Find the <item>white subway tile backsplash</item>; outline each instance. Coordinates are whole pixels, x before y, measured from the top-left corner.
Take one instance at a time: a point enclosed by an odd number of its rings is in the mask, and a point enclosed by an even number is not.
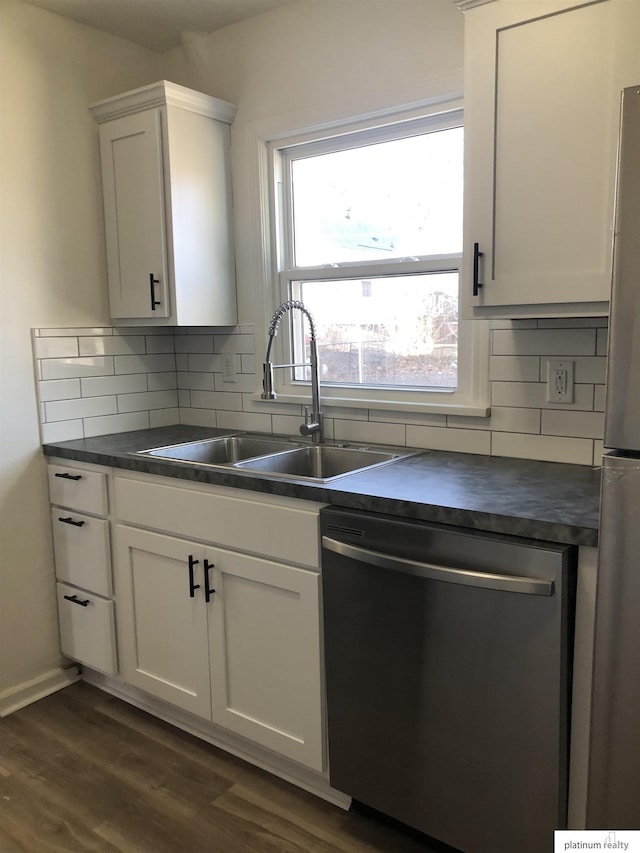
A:
[[[577,357],[573,359],[574,363],[574,378],[576,383],[604,383],[606,378],[606,357]]]
[[[92,358],[80,358],[46,359],[41,361],[42,373],[42,379],[52,379],[77,378],[92,376],[112,375],[114,371],[113,357],[94,357]]]
[[[41,402],[70,399],[81,397],[80,384],[80,380],[76,378],[70,379],[43,381],[39,383],[39,393]]]
[[[175,371],[175,358],[173,354],[154,354],[150,355],[122,355],[114,357],[115,374],[125,374],[147,372],[145,373]]]
[[[153,409],[174,408],[177,406],[177,390],[162,390],[160,391],[151,391],[138,394],[125,394],[117,396],[117,411],[120,413],[145,411],[149,411]]]
[[[272,432],[271,416],[267,415],[263,415],[251,413],[224,411],[217,411],[217,427],[232,430],[242,430],[264,432]]]
[[[375,422],[369,421],[365,422],[348,420],[343,420],[336,418],[334,422],[334,438],[339,441],[357,442],[405,446],[406,440],[406,429],[404,424]]]
[[[596,354],[596,329],[577,329],[493,330],[492,335],[492,355],[526,356],[531,355],[576,356],[581,355],[590,356]]]
[[[83,425],[83,420],[69,420],[42,424],[42,439],[44,443],[64,441],[84,438]]]
[[[180,411],[178,407],[173,408],[149,410],[149,426],[152,428],[157,427],[174,425],[180,423]]]
[[[131,431],[141,429],[147,429],[149,426],[149,413],[145,411],[123,414],[118,414],[102,417],[86,418],[84,421],[84,427],[85,437]]]
[[[470,418],[458,416],[447,416],[447,426],[451,427],[469,429],[480,429],[507,432],[518,432],[535,434],[540,432],[540,409],[530,408],[492,407],[490,416],[486,418]]]
[[[524,356],[517,358],[510,356],[491,356],[490,361],[490,381],[538,382],[540,379],[540,357],[536,356]]]
[[[302,417],[302,404],[258,401],[256,395],[260,381],[261,359],[255,352],[254,326],[227,328],[122,327],[33,330],[36,372],[43,415],[43,439],[51,441],[181,422],[233,430],[255,430],[297,436]],[[492,355],[490,359],[491,413],[486,418],[399,411],[393,408],[371,409],[324,405],[326,437],[352,442],[377,443],[598,465],[601,457],[608,329],[606,318],[491,320]],[[575,398],[573,404],[551,404],[546,401],[546,362],[555,356],[575,361]],[[222,382],[222,353],[234,354],[236,382]]]
[[[171,370],[167,372],[155,373],[149,374],[147,378],[148,388],[149,391],[155,391],[175,389],[177,388],[177,374]]]
[[[529,435],[505,433],[493,433],[492,438],[492,454],[501,456],[588,465],[592,465],[593,449],[593,441],[586,439],[538,435]]]
[[[180,414],[180,423],[194,426],[217,427],[217,411],[210,409],[196,409],[181,406],[179,410]]]
[[[149,336],[145,338],[146,352],[150,354],[169,353],[174,353],[174,339],[173,335],[166,334],[162,335]]]
[[[213,335],[196,334],[190,335],[180,334],[176,334],[174,339],[175,353],[213,353],[214,349],[214,340]]]
[[[75,357],[79,355],[78,346],[78,339],[75,337],[48,337],[46,338],[38,338],[34,340],[36,358],[45,359],[56,358]]]
[[[597,342],[596,355],[601,356],[606,356],[608,349],[608,328],[598,328],[597,331]]]
[[[242,396],[231,392],[200,391],[196,390],[191,390],[191,404],[193,408],[204,408],[230,411],[238,411],[242,409]]]
[[[254,334],[236,334],[224,335],[216,334],[214,337],[215,353],[225,353],[230,352],[242,354],[255,354],[255,349]]]
[[[65,421],[115,414],[117,410],[115,396],[106,396],[104,397],[92,397],[73,400],[54,401],[45,403],[45,416],[47,422],[56,421]]]
[[[587,384],[575,384],[574,389],[574,402],[557,404],[547,402],[546,395],[546,383],[498,382],[493,382],[491,389],[491,406],[520,407],[535,408],[539,409],[560,407],[564,409],[593,410],[593,385]]]
[[[186,356],[187,360],[187,366],[181,369],[197,372],[210,372],[208,373],[220,372],[222,368],[222,360],[221,355],[191,353]]]
[[[83,337],[79,338],[79,356],[121,355],[140,354],[145,353],[145,338],[141,336],[123,336],[118,333],[112,336],[88,337]]]
[[[486,431],[415,426],[406,426],[406,446],[426,449],[489,455],[491,451],[491,433]]]
[[[147,375],[143,373],[126,375],[84,378],[80,380],[80,384],[83,397],[88,397],[140,392],[147,390]]]
[[[240,369],[242,373],[251,374],[257,374],[257,369],[256,367],[257,363],[257,359],[255,354],[240,354]]]
[[[604,432],[604,414],[597,412],[554,411],[544,410],[542,414],[542,434],[602,439]]]
[[[98,327],[93,327],[89,328],[51,328],[47,329],[43,328],[33,330],[35,336],[40,338],[69,336],[72,337],[86,336],[109,335],[114,334],[115,330],[111,327],[102,328]]]

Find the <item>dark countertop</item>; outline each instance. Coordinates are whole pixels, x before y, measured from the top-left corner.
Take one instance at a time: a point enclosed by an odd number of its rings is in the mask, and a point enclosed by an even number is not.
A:
[[[586,466],[437,451],[428,451],[377,469],[345,476],[330,483],[309,483],[226,469],[207,468],[168,460],[132,455],[135,451],[224,434],[230,431],[178,425],[43,445],[45,455],[181,479],[327,503],[337,506],[562,543],[595,546],[598,540],[600,470]]]

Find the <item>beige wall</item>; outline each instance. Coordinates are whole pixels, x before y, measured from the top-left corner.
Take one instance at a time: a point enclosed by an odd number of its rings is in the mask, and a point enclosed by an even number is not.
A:
[[[41,454],[29,328],[40,326],[100,326],[108,322],[105,263],[96,126],[87,108],[90,103],[124,90],[149,83],[161,76],[157,54],[14,0],[0,0],[0,613],[0,703],[24,684],[47,673],[59,663],[45,469]]]

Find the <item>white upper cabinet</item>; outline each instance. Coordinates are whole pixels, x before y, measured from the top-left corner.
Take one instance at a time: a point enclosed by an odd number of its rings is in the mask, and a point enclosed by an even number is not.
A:
[[[614,191],[621,88],[640,83],[640,3],[628,0],[600,0],[589,2],[570,0],[498,0],[465,12],[465,276],[471,303],[477,316],[528,316],[589,315],[607,313],[611,279]],[[477,295],[473,295],[474,246],[483,254],[477,258]]]
[[[229,162],[229,126],[236,108],[225,102],[164,81],[95,104],[91,109],[99,125],[111,315],[116,322],[142,324],[227,326],[236,324],[235,270],[231,220],[231,188]]]

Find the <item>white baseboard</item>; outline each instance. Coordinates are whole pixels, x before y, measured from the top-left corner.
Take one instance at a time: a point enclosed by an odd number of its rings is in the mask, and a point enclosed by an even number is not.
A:
[[[12,687],[0,693],[0,717],[6,716],[30,704],[72,684],[80,679],[79,669],[75,665],[70,667],[57,667],[35,678]]]
[[[87,668],[83,668],[82,678],[89,683],[205,741],[250,763],[345,810],[350,809],[351,797],[331,787],[327,775],[308,769],[223,729],[121,682],[118,678],[107,676]]]

